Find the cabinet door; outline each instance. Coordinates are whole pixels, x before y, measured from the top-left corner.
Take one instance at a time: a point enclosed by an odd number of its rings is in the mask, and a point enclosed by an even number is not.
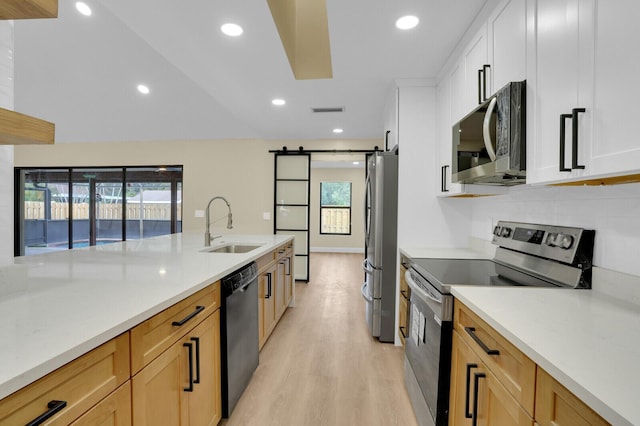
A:
[[[184,373],[187,369],[187,358],[185,354],[185,348],[178,341],[150,363],[132,378],[132,402],[133,424],[137,426],[149,425],[188,425],[188,393],[184,390],[188,383],[188,379]]]
[[[492,94],[511,81],[520,81],[526,79],[526,0],[503,0],[488,19],[488,56],[491,67],[489,71],[487,91]]]
[[[484,83],[487,79],[488,75],[481,74],[479,78],[479,71],[485,69],[484,67],[487,63],[487,28],[484,24],[468,45],[463,54],[464,66],[464,82],[463,105],[463,116],[469,113],[484,100],[484,95],[489,96],[488,87],[484,89]]]
[[[389,150],[398,144],[399,139],[398,130],[398,114],[399,110],[398,105],[398,96],[399,90],[395,88],[389,97],[385,105],[384,114],[384,129],[386,138],[385,142]],[[387,136],[387,131],[389,132]]]
[[[131,384],[129,380],[127,382],[88,411],[74,422],[69,425],[74,426],[93,426],[97,425],[104,426],[129,426],[132,424],[131,411]]]
[[[220,355],[220,310],[217,310],[191,332],[183,342],[194,344],[192,364],[195,370],[194,374],[198,383],[195,383],[193,392],[189,393],[189,426],[203,426],[216,425],[221,418],[221,390]]]
[[[542,369],[538,366],[536,396],[536,404],[535,409],[537,422],[542,426],[552,425],[559,426],[569,425],[574,426],[593,426],[608,425],[608,423],[574,395],[561,385]]]
[[[285,310],[289,305],[293,296],[293,284],[292,261],[292,253],[293,252],[289,251],[285,260],[285,269],[286,267],[285,276]]]
[[[286,308],[285,285],[286,263],[285,259],[280,259],[276,266],[276,276],[275,295],[276,317],[279,318],[283,313]]]
[[[453,96],[462,96],[458,86],[452,94],[452,89],[453,85],[451,75],[448,75],[443,78],[437,88],[437,143],[439,161],[436,165],[436,181],[438,186],[436,189],[436,195],[449,195],[460,192],[460,184],[451,184],[452,146],[452,118]],[[460,77],[454,73],[454,78]],[[457,105],[458,110],[462,109]]]
[[[593,118],[594,128],[591,156],[587,172],[593,175],[626,173],[640,169],[640,145],[637,139],[635,127],[638,117],[638,99],[640,99],[640,86],[636,83],[640,72],[640,57],[636,54],[630,53],[637,51],[638,32],[637,26],[640,21],[640,3],[636,0],[620,0],[616,1],[599,1],[596,8],[595,65],[595,88],[594,101],[596,105]]]
[[[259,289],[258,288],[259,308],[259,346],[261,349],[273,329],[275,322],[275,266],[271,265],[258,277]]]
[[[490,426],[495,425],[533,425],[533,420],[491,372],[475,353],[460,337],[458,333],[454,331],[453,341],[450,404],[450,425],[472,425],[475,416],[478,425]]]
[[[590,146],[593,105],[593,40],[594,24],[593,20],[594,0],[537,0],[530,3],[528,13],[527,44],[527,76],[529,88],[527,95],[527,157],[527,183],[539,183],[570,179],[583,176],[584,170],[572,167],[572,122],[571,118],[561,119],[567,124],[562,136],[566,142],[564,151],[565,163],[560,165],[561,115],[572,113],[573,109],[584,108],[586,112],[577,114],[577,122],[579,149],[575,151],[578,165],[584,165],[588,156],[585,150]],[[561,167],[570,171],[560,171]]]

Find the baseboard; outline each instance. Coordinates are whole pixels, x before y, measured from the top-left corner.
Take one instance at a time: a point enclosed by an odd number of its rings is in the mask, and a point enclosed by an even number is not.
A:
[[[318,252],[341,253],[360,253],[364,254],[364,248],[354,247],[347,248],[343,247],[310,247],[310,252]]]

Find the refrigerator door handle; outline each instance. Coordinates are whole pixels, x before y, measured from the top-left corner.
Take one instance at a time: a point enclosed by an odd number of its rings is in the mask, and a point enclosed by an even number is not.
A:
[[[366,302],[371,303],[373,302],[373,299],[369,297],[367,290],[367,282],[364,282],[361,288],[361,293]]]
[[[369,264],[367,259],[366,258],[363,262],[362,267],[364,271],[368,274],[372,274],[374,270],[374,268]]]

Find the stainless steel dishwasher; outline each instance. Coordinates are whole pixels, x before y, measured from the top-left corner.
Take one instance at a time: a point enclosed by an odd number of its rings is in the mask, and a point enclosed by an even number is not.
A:
[[[222,311],[221,338],[222,416],[228,418],[249,382],[259,362],[258,335],[258,286],[257,282],[258,270],[257,263],[253,262],[227,276],[221,280],[223,296]]]

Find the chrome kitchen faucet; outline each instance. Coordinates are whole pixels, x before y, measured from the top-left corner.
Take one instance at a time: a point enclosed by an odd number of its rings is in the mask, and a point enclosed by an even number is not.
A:
[[[205,214],[206,218],[206,228],[204,237],[205,239],[205,247],[210,247],[212,239],[210,233],[210,207],[213,201],[217,199],[223,200],[226,204],[228,208],[227,223],[227,229],[233,229],[232,222],[232,215],[230,203],[224,197],[220,196],[215,196],[209,201],[207,205]]]

